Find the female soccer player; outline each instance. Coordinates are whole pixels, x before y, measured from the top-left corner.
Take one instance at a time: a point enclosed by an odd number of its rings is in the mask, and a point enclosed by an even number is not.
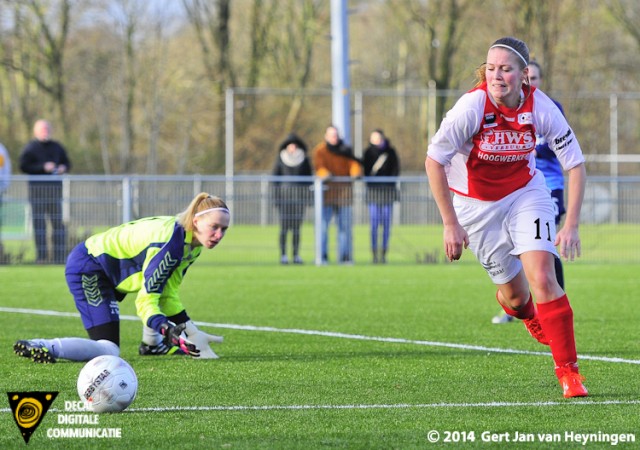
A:
[[[211,250],[223,239],[229,225],[230,213],[223,199],[201,192],[191,202],[187,209],[177,216],[149,217],[126,223],[90,237],[75,247],[68,257],[65,272],[67,283],[90,339],[70,337],[64,338],[19,340],[13,346],[17,354],[41,363],[52,363],[61,358],[77,361],[86,361],[101,355],[119,355],[119,303],[129,293],[136,293],[136,310],[143,323],[143,336],[139,351],[141,355],[160,355],[178,352],[201,358],[218,358],[209,346],[209,342],[221,342],[223,338],[200,331],[190,319],[178,295],[178,289],[188,268],[199,256],[203,246]]]
[[[560,111],[545,94],[526,84],[529,53],[527,45],[518,39],[507,37],[495,41],[489,49],[486,62],[478,72],[479,82],[475,88],[462,96],[447,114],[429,146],[425,164],[430,186],[444,223],[444,247],[447,258],[452,261],[460,258],[464,246],[471,249],[497,287],[497,300],[507,313],[523,320],[529,332],[540,342],[550,346],[556,373],[566,398],[588,396],[578,370],[572,311],[567,297],[555,277],[554,260],[558,245],[562,257],[572,260],[580,255],[579,218],[586,177],[583,155],[573,131]],[[536,133],[545,137],[569,176],[568,204],[564,226],[556,233],[554,207],[542,174],[535,167]],[[532,293],[537,302],[537,313],[532,300]]]

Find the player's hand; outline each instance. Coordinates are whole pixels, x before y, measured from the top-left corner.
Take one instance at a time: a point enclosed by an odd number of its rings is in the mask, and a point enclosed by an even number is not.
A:
[[[216,359],[220,357],[211,349],[210,344],[213,343],[223,343],[223,336],[212,335],[202,331],[198,328],[192,320],[185,322],[186,326],[185,333],[188,339],[193,343],[194,343],[200,352],[199,359]]]
[[[468,234],[461,225],[458,224],[445,226],[443,234],[444,238],[444,246],[445,254],[448,260],[452,261],[460,259],[463,249],[467,248],[469,244]]]
[[[163,342],[169,346],[177,346],[185,353],[193,357],[200,357],[200,352],[195,344],[181,336],[186,327],[184,323],[176,325],[171,322],[167,322],[161,326],[161,333],[163,336]]]
[[[200,330],[198,330],[195,335],[196,336],[204,341],[208,343],[222,343],[224,339],[222,336],[214,335],[209,334]],[[189,335],[189,339],[192,339],[193,336]]]
[[[223,338],[221,336],[211,335],[202,331],[198,330],[192,334],[188,334],[189,340],[195,344],[200,353],[199,359],[215,359],[219,358],[217,354],[212,350],[209,344],[212,343],[219,343],[223,342]]]
[[[577,227],[570,227],[565,225],[563,228],[556,233],[555,245],[557,246],[561,257],[566,260],[573,261],[577,257],[581,256],[581,243]]]

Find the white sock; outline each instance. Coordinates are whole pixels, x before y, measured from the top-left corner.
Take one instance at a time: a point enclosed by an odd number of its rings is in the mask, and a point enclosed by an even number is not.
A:
[[[143,324],[142,342],[148,345],[152,346],[156,346],[160,344],[163,340],[163,338],[161,334],[157,332],[153,329]]]
[[[96,341],[85,338],[80,338],[69,337],[65,338],[59,338],[47,340],[42,340],[53,355],[54,357],[66,359],[74,361],[88,361],[98,356],[105,355],[110,355],[119,356],[119,347],[113,342],[106,340],[100,340]]]

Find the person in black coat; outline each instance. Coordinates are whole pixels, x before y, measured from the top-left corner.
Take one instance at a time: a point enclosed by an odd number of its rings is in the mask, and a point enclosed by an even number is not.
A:
[[[22,151],[19,162],[21,171],[27,174],[41,176],[36,179],[29,179],[29,199],[31,204],[33,228],[35,237],[37,264],[52,261],[58,264],[64,263],[66,255],[66,234],[62,218],[62,182],[58,176],[68,172],[71,167],[71,163],[63,146],[56,141],[50,139],[51,133],[51,124],[45,120],[37,120],[34,126],[34,139],[29,142]],[[53,257],[49,259],[47,244],[47,235],[46,226],[47,218],[50,222],[53,230]],[[51,180],[41,179],[43,175],[51,176]]]
[[[281,260],[281,264],[289,264],[289,259],[287,253],[287,238],[290,231],[292,238],[293,264],[302,264],[303,262],[299,255],[300,239],[300,229],[306,208],[311,202],[311,180],[288,179],[284,178],[280,181],[276,181],[273,186],[274,190],[275,203],[280,215],[280,226],[279,241]],[[273,170],[273,175],[280,177],[299,177],[312,175],[311,163],[307,155],[307,146],[300,137],[292,133],[278,146],[278,153]]]
[[[386,255],[388,250],[391,227],[393,203],[397,198],[396,181],[386,181],[380,182],[368,181],[366,199],[369,206],[371,233],[371,247],[374,263],[386,263]],[[371,133],[369,146],[365,149],[363,166],[365,177],[397,177],[400,172],[399,160],[396,152],[381,129],[376,129]],[[378,240],[379,230],[382,226],[382,245],[379,249]]]

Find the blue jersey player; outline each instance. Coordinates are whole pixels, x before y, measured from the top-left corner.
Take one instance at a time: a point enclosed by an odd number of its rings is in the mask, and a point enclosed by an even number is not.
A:
[[[201,192],[191,202],[187,209],[178,215],[150,217],[123,224],[92,236],[75,247],[67,258],[65,274],[67,283],[90,339],[74,337],[20,340],[13,345],[17,354],[41,363],[51,363],[60,358],[76,361],[86,361],[101,355],[119,355],[119,303],[128,294],[135,294],[136,311],[143,323],[143,335],[139,351],[140,355],[158,355],[180,353],[202,358],[217,358],[208,343],[221,342],[222,338],[201,332],[189,318],[178,294],[178,290],[189,267],[199,256],[203,247],[210,249],[216,246],[225,235],[230,222],[230,212],[222,199]]]

